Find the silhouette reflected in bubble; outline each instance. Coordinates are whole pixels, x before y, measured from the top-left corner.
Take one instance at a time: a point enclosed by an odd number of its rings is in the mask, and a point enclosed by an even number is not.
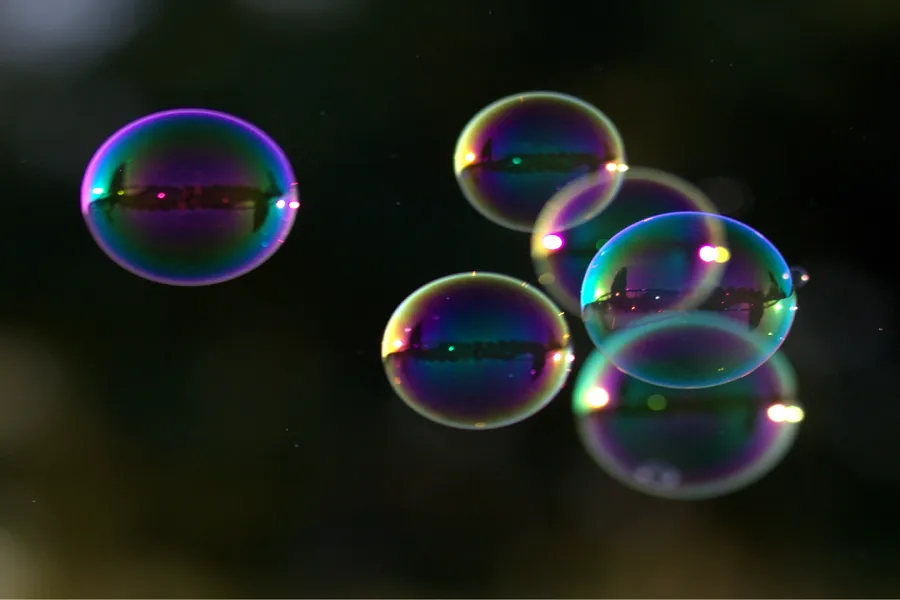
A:
[[[443,425],[468,429],[486,429],[500,427],[520,421],[536,413],[554,398],[567,379],[573,359],[569,332],[561,311],[546,297],[523,281],[497,274],[473,272],[445,277],[420,288],[401,303],[388,322],[382,342],[382,358],[389,382],[404,402],[421,415]]]
[[[181,286],[209,285],[233,279],[249,272],[270,258],[285,240],[290,231],[300,204],[293,172],[281,149],[260,129],[233,116],[208,110],[188,109],[152,114],[126,126],[106,141],[95,154],[84,176],[81,193],[82,211],[91,234],[106,254],[123,268],[150,281]]]
[[[687,390],[655,386],[623,374],[598,351],[593,351],[578,374],[573,395],[573,409],[579,434],[586,449],[604,471],[626,485],[647,494],[672,499],[704,499],[732,493],[763,477],[779,463],[791,447],[804,413],[797,396],[796,378],[790,363],[782,353],[775,353],[768,362],[745,377],[719,386]]]
[[[598,109],[577,98],[553,92],[528,92],[500,99],[483,109],[465,126],[458,140],[454,156],[454,171],[463,195],[478,212],[496,224],[513,230],[530,232],[543,205],[557,192],[576,179],[591,174],[604,183],[606,194],[592,196],[593,205],[582,207],[582,216],[586,217],[599,210],[615,196],[627,166],[621,137],[613,123]]]
[[[797,305],[789,267],[777,249],[759,233],[744,224],[722,216],[695,212],[681,212],[652,217],[632,225],[610,239],[594,257],[586,273],[581,292],[582,318],[594,344],[629,375],[661,385],[690,388],[723,383],[745,375],[767,360],[782,344],[792,326]],[[655,371],[655,375],[640,371],[631,354],[613,355],[606,348],[612,335],[670,320],[675,320],[660,331],[666,334],[648,345],[662,354],[638,359],[643,368]],[[755,342],[749,346],[740,344],[744,349],[755,348],[757,356],[734,351],[734,337],[729,331],[735,324],[754,333]],[[699,342],[679,338],[702,325],[706,347],[699,349]],[[653,379],[670,367],[671,381]],[[678,350],[683,346],[690,349],[680,359]],[[708,364],[701,364],[700,356],[707,356]]]

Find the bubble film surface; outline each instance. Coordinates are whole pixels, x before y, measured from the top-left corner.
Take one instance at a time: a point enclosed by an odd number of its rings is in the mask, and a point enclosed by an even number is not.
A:
[[[691,390],[681,390],[655,386],[623,374],[600,352],[593,351],[579,372],[573,391],[573,409],[577,430],[585,448],[599,466],[612,477],[630,487],[647,494],[670,499],[705,499],[735,492],[762,478],[774,468],[790,450],[804,415],[797,393],[794,371],[786,357],[779,351],[766,363],[744,378],[720,386]]]
[[[537,412],[551,401],[566,382],[573,359],[568,328],[560,310],[538,290],[520,280],[492,273],[471,272],[446,277],[428,284],[413,293],[397,308],[387,324],[382,342],[382,359],[390,385],[408,406],[428,419],[444,425],[466,429],[497,428],[523,420]]]
[[[181,109],[152,114],[131,123],[114,134],[96,151],[85,173],[81,189],[81,209],[90,232],[101,249],[120,266],[141,277],[159,283],[186,286],[206,285],[227,281],[251,271],[273,255],[291,231],[299,204],[296,180],[286,156],[271,138],[250,123],[220,112],[197,109]]]
[[[491,221],[509,229],[531,232],[541,208],[558,191],[571,182],[593,172],[605,182],[606,194],[593,197],[594,206],[582,207],[590,214],[590,209],[599,210],[615,195],[626,167],[624,148],[620,135],[612,122],[596,108],[577,98],[552,92],[530,92],[504,98],[483,109],[465,127],[458,140],[454,157],[454,170],[463,195],[474,208]]]
[[[778,349],[789,332],[797,306],[789,267],[777,249],[762,235],[746,225],[726,217],[695,212],[683,212],[651,217],[627,228],[608,241],[594,257],[586,273],[581,292],[582,314],[588,334],[597,348],[627,374],[659,385],[689,388],[720,384],[746,375],[770,357]],[[631,351],[617,357],[608,350],[612,334],[649,329],[665,334],[658,340],[644,342],[645,352],[657,353],[636,358]],[[731,330],[736,327],[753,333],[757,355],[746,355],[747,346],[737,351]],[[702,324],[705,346],[690,336]]]
[[[584,177],[566,186],[545,205],[536,221],[531,243],[531,252],[538,280],[552,298],[573,314],[580,314],[580,291],[589,265],[600,248],[615,235],[627,227],[649,217],[676,212],[697,212],[716,213],[715,205],[697,188],[674,175],[653,169],[632,167],[628,170],[614,199],[603,209],[587,219],[572,217],[583,213],[585,206],[596,206],[595,198],[608,195],[608,182],[594,177]]]

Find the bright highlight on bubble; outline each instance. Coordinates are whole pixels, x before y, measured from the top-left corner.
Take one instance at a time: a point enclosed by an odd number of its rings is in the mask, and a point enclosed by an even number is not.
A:
[[[772,422],[779,423],[798,423],[802,421],[805,415],[803,409],[798,406],[786,406],[782,404],[774,404],[767,409],[767,416]]]
[[[714,262],[721,264],[727,262],[730,257],[730,253],[728,249],[720,246],[716,247],[705,245],[700,248],[698,254],[700,259],[707,263]]]
[[[594,257],[586,273],[581,292],[582,315],[588,333],[597,348],[625,372],[637,378],[663,386],[691,388],[720,384],[746,375],[770,357],[781,345],[793,323],[796,298],[790,280],[790,269],[777,249],[757,231],[735,220],[716,215],[684,212],[651,217],[627,228],[608,241]],[[619,358],[608,352],[610,339],[614,334],[652,327],[662,323],[657,332],[667,342],[647,341],[645,351],[653,347],[658,354],[637,359],[627,353]],[[735,326],[753,333],[757,355],[734,351],[732,330]],[[690,338],[702,321],[707,350],[698,350],[699,341]],[[674,348],[684,344],[692,348],[681,356]],[[685,321],[692,312],[702,315]],[[718,354],[728,357],[724,364]]]
[[[491,221],[509,229],[531,232],[536,218],[544,204],[559,190],[574,180],[589,174],[605,182],[606,194],[594,197],[594,204],[586,209],[588,215],[599,210],[614,196],[624,174],[628,169],[621,137],[612,122],[597,108],[577,98],[553,92],[529,92],[501,99],[480,111],[464,128],[458,140],[454,156],[454,170],[463,195],[474,208]]]
[[[568,328],[560,310],[546,297],[527,283],[507,276],[489,273],[472,272],[441,278],[415,291],[397,308],[386,326],[382,343],[382,360],[390,384],[403,401],[416,412],[437,423],[463,429],[492,429],[519,422],[538,412],[554,398],[567,380],[574,359]]]
[[[610,398],[609,393],[604,387],[592,387],[587,389],[585,401],[587,406],[592,409],[597,409],[602,408],[608,405]]]
[[[224,113],[199,109],[181,109],[152,114],[129,124],[110,137],[93,156],[84,175],[81,190],[81,207],[88,229],[101,249],[122,268],[151,281],[178,286],[195,286],[219,283],[244,275],[270,258],[287,238],[300,205],[295,177],[285,154],[270,137],[250,123]]]
[[[543,240],[543,244],[544,248],[552,251],[560,249],[563,245],[563,241],[561,237],[554,234],[544,236]]]
[[[607,196],[609,189],[608,181],[591,176],[583,177],[566,186],[545,205],[537,219],[532,237],[531,253],[538,280],[550,296],[572,314],[580,314],[580,293],[585,274],[596,252],[611,238],[625,228],[647,218],[674,212],[696,212],[715,213],[715,208],[710,201],[698,188],[675,176],[655,169],[635,167],[628,170],[614,199],[599,212],[595,210],[599,200]],[[716,256],[715,247],[710,246],[701,257],[708,253],[708,262],[715,262]]]
[[[585,362],[576,379],[573,395],[573,410],[579,435],[588,453],[605,472],[620,482],[645,494],[670,499],[691,500],[706,499],[733,493],[761,479],[778,465],[791,448],[804,414],[797,396],[795,373],[783,353],[775,353],[769,361],[745,377],[720,386],[691,390],[664,388],[623,375],[601,352],[593,351]],[[622,352],[634,352],[633,348],[622,346]]]
[[[699,255],[701,259],[705,262],[714,262],[716,258],[717,254],[717,250],[714,246],[705,245],[700,248]]]

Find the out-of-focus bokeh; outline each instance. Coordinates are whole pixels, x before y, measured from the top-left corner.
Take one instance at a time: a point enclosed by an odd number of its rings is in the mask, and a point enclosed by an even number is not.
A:
[[[886,0],[605,2],[402,2],[398,0],[158,0],[3,0],[0,4],[0,174],[5,209],[0,238],[0,597],[895,597],[900,594],[899,435],[895,223],[897,95],[889,83],[900,62],[900,4]],[[784,351],[794,364],[806,418],[790,456],[765,479],[734,495],[697,503],[658,500],[621,487],[593,465],[575,435],[568,390],[532,420],[493,432],[457,432],[422,420],[394,397],[381,369],[378,341],[391,312],[411,291],[444,274],[487,269],[534,281],[527,235],[498,228],[472,210],[460,194],[452,171],[453,144],[469,117],[495,99],[524,90],[554,90],[583,98],[602,109],[620,129],[631,162],[678,174],[705,191],[723,213],[750,223],[811,276]],[[150,284],[118,268],[93,244],[79,212],[80,178],[94,150],[120,126],[147,113],[180,106],[224,110],[255,123],[276,139],[293,161],[303,205],[290,239],[271,261],[242,279],[209,288],[181,289]],[[591,348],[579,322],[570,319],[579,357]]]

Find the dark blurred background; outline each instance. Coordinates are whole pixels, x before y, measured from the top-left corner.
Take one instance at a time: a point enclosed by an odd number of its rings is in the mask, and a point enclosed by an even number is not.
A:
[[[14,597],[469,597],[897,597],[900,593],[900,402],[897,395],[896,290],[898,171],[900,4],[889,0],[635,0],[626,3],[520,0],[218,0],[1,0],[0,5],[0,179],[6,211],[0,223],[0,596]],[[388,386],[379,361],[380,334],[392,310],[411,291],[437,276],[479,268],[533,280],[528,236],[499,229],[470,209],[454,182],[451,159],[456,136],[475,111],[501,96],[537,88],[581,96],[609,114],[623,134],[631,165],[660,167],[700,184],[724,211],[759,229],[811,276],[786,351],[796,368],[807,417],[792,454],[764,481],[728,497],[696,503],[655,500],[620,487],[595,467],[575,437],[567,392],[534,419],[501,431],[466,433],[434,426],[405,408]],[[122,124],[152,111],[196,105],[235,113],[268,131],[293,159],[304,205],[291,238],[268,264],[239,280],[210,288],[182,289],[150,284],[118,268],[93,244],[77,208],[80,177],[93,151]]]

